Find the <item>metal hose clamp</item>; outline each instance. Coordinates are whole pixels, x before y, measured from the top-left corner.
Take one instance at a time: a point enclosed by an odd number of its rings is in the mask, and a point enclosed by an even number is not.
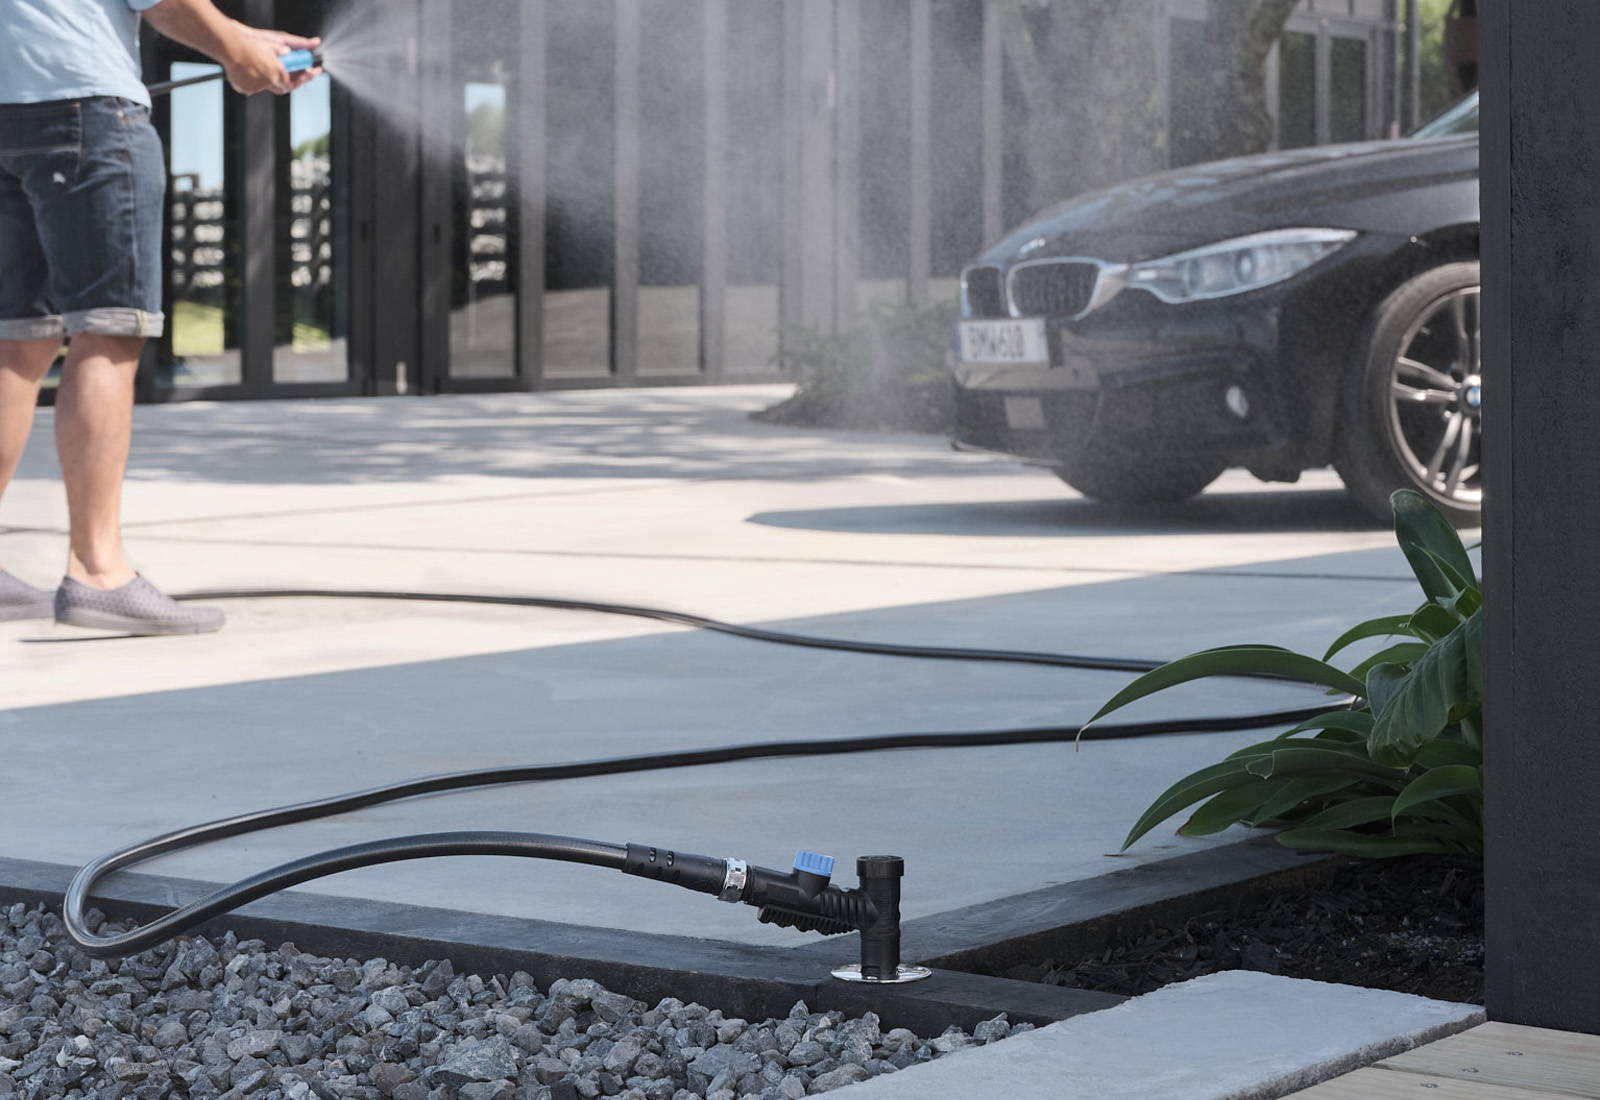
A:
[[[742,859],[728,858],[723,886],[719,896],[720,900],[736,904],[742,900],[748,877],[748,864]]]

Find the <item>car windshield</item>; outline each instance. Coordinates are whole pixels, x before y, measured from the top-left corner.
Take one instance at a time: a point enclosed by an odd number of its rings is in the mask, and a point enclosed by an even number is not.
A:
[[[1475,92],[1412,134],[1413,138],[1434,138],[1458,136],[1477,133],[1479,128],[1479,95]]]

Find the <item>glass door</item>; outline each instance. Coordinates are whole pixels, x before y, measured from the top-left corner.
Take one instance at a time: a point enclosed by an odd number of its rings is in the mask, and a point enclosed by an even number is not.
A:
[[[423,47],[427,55],[420,121],[423,233],[421,244],[424,315],[420,385],[425,392],[495,391],[524,388],[522,271],[525,267],[520,162],[523,129],[538,104],[526,104],[520,92],[525,32],[532,16],[518,0],[423,0]]]
[[[352,367],[352,255],[357,244],[352,235],[352,115],[334,78],[325,76],[284,97],[256,97],[272,109],[271,313],[270,372],[265,389],[275,396],[293,393],[367,392],[369,388]],[[275,0],[272,26],[309,36],[323,33],[327,19],[326,5],[315,0]]]
[[[138,382],[139,397],[144,401],[245,396],[245,355],[241,273],[244,210],[242,180],[245,167],[240,154],[242,120],[238,99],[219,80],[209,80],[153,97],[152,119],[164,139],[167,174],[163,261],[163,309],[167,320],[162,337],[150,341]],[[153,39],[146,54],[145,79],[151,82],[180,81],[220,74],[220,66],[166,39]]]

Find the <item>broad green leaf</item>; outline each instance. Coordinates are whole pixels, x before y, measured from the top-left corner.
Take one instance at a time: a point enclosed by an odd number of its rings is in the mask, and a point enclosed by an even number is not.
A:
[[[1368,657],[1350,671],[1352,676],[1365,681],[1368,671],[1381,664],[1391,664],[1408,667],[1427,653],[1428,645],[1422,642],[1408,642],[1394,645]]]
[[[1201,769],[1181,779],[1166,790],[1141,816],[1130,831],[1121,849],[1125,850],[1156,825],[1183,809],[1212,795],[1239,785],[1257,781],[1246,769],[1246,760],[1230,760]]]
[[[1391,501],[1397,539],[1423,589],[1430,599],[1448,598],[1455,593],[1439,566],[1439,561],[1446,563],[1458,576],[1476,585],[1475,570],[1458,534],[1438,509],[1415,490],[1401,489],[1392,494]]]
[[[1257,763],[1267,768],[1267,758],[1287,748],[1311,748],[1341,755],[1349,761],[1353,759],[1359,764],[1370,763],[1370,756],[1366,755],[1366,740],[1319,740],[1314,737],[1292,737],[1288,740],[1274,739],[1236,751],[1229,759],[1242,759],[1247,763]],[[1267,775],[1263,771],[1258,774]]]
[[[1386,825],[1392,821],[1395,796],[1385,795],[1354,799],[1336,804],[1298,823],[1297,829],[1345,829],[1380,822]]]
[[[1470,588],[1461,592],[1452,599],[1442,603],[1443,608],[1460,619],[1465,619],[1480,608],[1483,602],[1481,592],[1475,588]]]
[[[1463,739],[1465,743],[1477,749],[1481,758],[1483,744],[1481,728],[1482,724],[1481,708],[1462,716],[1459,723]]]
[[[1483,835],[1481,822],[1452,824],[1442,822],[1424,821],[1409,818],[1396,823],[1391,835],[1401,839],[1424,840],[1442,844],[1447,852],[1481,854],[1483,846]]]
[[[1306,721],[1279,736],[1280,740],[1289,738],[1301,732],[1312,730],[1328,731],[1333,730],[1342,731],[1360,736],[1363,740],[1370,734],[1374,719],[1370,710],[1351,710],[1346,709],[1326,712]]]
[[[1404,778],[1404,770],[1386,767],[1372,761],[1363,754],[1344,751],[1345,747],[1336,743],[1322,744],[1298,745],[1276,749],[1268,756],[1251,759],[1245,765],[1251,774],[1266,778],[1313,774],[1334,774],[1369,777],[1389,781],[1398,781]]]
[[[1341,751],[1363,760],[1368,758],[1363,736],[1359,742],[1342,741],[1334,742],[1324,742],[1313,739],[1288,739],[1279,737],[1269,741],[1246,746],[1230,754],[1226,759],[1256,758],[1266,756],[1279,749],[1299,745],[1313,745],[1317,747]]]
[[[1480,610],[1432,647],[1392,689],[1385,687],[1382,704],[1375,698],[1372,705],[1377,717],[1367,745],[1374,761],[1397,766],[1408,766],[1420,745],[1436,737],[1453,718],[1481,706],[1482,619]],[[1369,683],[1387,667],[1381,665],[1369,675]]]
[[[1330,646],[1324,655],[1323,660],[1328,661],[1336,654],[1355,642],[1369,638],[1391,636],[1412,633],[1411,620],[1414,616],[1396,615],[1372,619],[1356,625],[1339,636]]]
[[[1396,817],[1415,807],[1449,797],[1466,794],[1482,795],[1482,768],[1465,764],[1449,764],[1432,768],[1408,784],[1394,801],[1392,817]]]
[[[1408,819],[1394,824],[1393,835],[1411,837],[1428,837],[1446,839],[1457,843],[1463,839],[1463,831],[1459,826],[1443,822]]]
[[[1254,822],[1259,824],[1282,818],[1308,800],[1343,790],[1365,781],[1361,778],[1346,776],[1305,776],[1287,780],[1277,792],[1260,806],[1255,815]]]
[[[1257,781],[1220,792],[1196,810],[1178,831],[1181,835],[1190,836],[1211,835],[1239,822],[1258,808],[1258,806],[1289,781]]]
[[[1365,695],[1376,725],[1376,717],[1391,700],[1409,676],[1409,671],[1398,666],[1388,665],[1378,665],[1369,669],[1365,677]]]
[[[1450,584],[1453,590],[1450,600],[1439,602],[1452,602],[1464,594],[1478,590],[1476,581],[1464,575],[1449,562],[1432,550],[1424,550]]]
[[[1451,805],[1451,801],[1460,801],[1468,796],[1456,796],[1455,799],[1424,802],[1408,810],[1394,822],[1397,835],[1404,832],[1411,825],[1428,825],[1442,830],[1441,834],[1459,841],[1464,837],[1482,838],[1481,814],[1469,814]],[[1474,838],[1474,843],[1481,842]]]
[[[1426,604],[1411,616],[1409,622],[1410,629],[1415,633],[1424,637],[1426,641],[1432,642],[1446,635],[1458,625],[1461,619],[1449,609],[1438,604],[1430,602]]]
[[[1455,741],[1446,735],[1425,743],[1419,747],[1414,762],[1417,767],[1427,770],[1449,765],[1459,765],[1482,766],[1482,748],[1462,741]]]
[[[1364,691],[1363,684],[1332,665],[1277,647],[1251,645],[1208,650],[1173,661],[1141,676],[1118,692],[1084,724],[1084,729],[1109,714],[1134,701],[1170,687],[1206,677],[1234,675],[1265,676],[1317,684],[1358,695]]]
[[[1440,840],[1421,837],[1402,837],[1377,834],[1363,834],[1332,830],[1298,828],[1279,833],[1276,838],[1279,843],[1296,850],[1338,853],[1367,858],[1382,858],[1431,853],[1447,853],[1459,850]]]

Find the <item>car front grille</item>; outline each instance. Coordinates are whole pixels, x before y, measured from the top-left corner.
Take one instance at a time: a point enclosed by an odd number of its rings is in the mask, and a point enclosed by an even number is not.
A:
[[[1012,270],[1009,282],[1010,303],[1017,315],[1028,317],[1059,317],[1074,318],[1089,310],[1101,270],[1097,264],[1079,261],[1064,260],[1032,262]]]
[[[991,266],[974,266],[966,270],[962,276],[968,316],[975,318],[1000,318],[1008,315],[1004,300],[1000,270]]]

